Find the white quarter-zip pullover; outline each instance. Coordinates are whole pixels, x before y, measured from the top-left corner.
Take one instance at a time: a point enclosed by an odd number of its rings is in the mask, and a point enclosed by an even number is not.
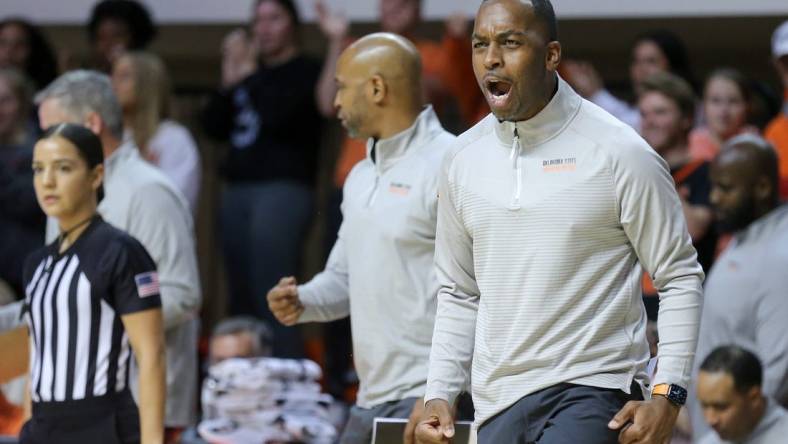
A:
[[[360,383],[357,404],[366,409],[386,402],[424,396],[428,360],[436,307],[437,282],[433,265],[437,208],[437,185],[441,162],[455,137],[442,128],[432,108],[428,107],[419,116],[412,127],[388,139],[368,142],[368,157],[354,167],[344,184],[343,222],[325,270],[297,290],[306,309],[298,322],[329,321],[351,315],[354,360]]]
[[[441,175],[436,251],[437,274],[440,286],[426,398],[454,401],[471,369],[472,390],[478,425],[532,392],[563,382],[629,391],[633,380],[646,387],[648,383],[645,369],[649,356],[645,335],[646,315],[641,299],[640,283],[643,266],[653,278],[660,295],[660,330],[659,367],[654,381],[688,386],[697,334],[703,275],[687,230],[679,198],[665,162],[629,127],[578,95],[560,78],[557,92],[547,106],[533,118],[522,122],[499,122],[491,115],[459,137],[444,163]]]

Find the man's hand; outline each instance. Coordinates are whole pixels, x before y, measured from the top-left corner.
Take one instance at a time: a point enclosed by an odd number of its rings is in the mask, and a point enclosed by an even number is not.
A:
[[[423,398],[419,398],[414,405],[404,432],[403,439],[403,444],[415,444],[415,431],[422,417],[424,410],[424,403]]]
[[[667,444],[671,438],[674,425],[680,408],[662,396],[655,396],[651,401],[630,401],[615,415],[608,425],[609,429],[620,430],[619,443],[624,444]]]
[[[469,18],[465,13],[459,12],[455,12],[448,17],[445,23],[446,30],[449,36],[456,38],[462,38],[464,39],[469,37]]]
[[[245,29],[236,29],[228,34],[223,40],[222,45],[222,87],[228,88],[235,85],[253,73],[257,66],[256,60],[257,54],[256,48]]]
[[[574,89],[583,97],[588,98],[600,91],[603,87],[603,83],[601,77],[594,67],[588,62],[567,59],[562,62],[562,67],[567,77],[567,80]]]
[[[298,296],[297,283],[295,277],[283,277],[279,283],[268,292],[267,299],[270,310],[281,323],[287,326],[295,325],[305,309]]]
[[[440,399],[432,399],[426,403],[421,420],[416,428],[416,443],[421,444],[448,443],[455,434],[453,417],[450,406],[447,401]]]
[[[350,25],[349,21],[345,15],[330,11],[322,0],[317,0],[315,3],[315,9],[318,20],[318,24],[322,32],[330,41],[341,42],[347,37]]]

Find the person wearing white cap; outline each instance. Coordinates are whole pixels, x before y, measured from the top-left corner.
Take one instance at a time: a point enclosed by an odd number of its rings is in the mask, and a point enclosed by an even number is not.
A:
[[[780,187],[780,196],[784,199],[788,198],[788,20],[786,20],[776,29],[772,37],[772,50],[774,66],[777,71],[782,83],[784,90],[784,100],[782,110],[770,123],[766,128],[764,134],[765,138],[771,142],[778,153],[779,159]]]

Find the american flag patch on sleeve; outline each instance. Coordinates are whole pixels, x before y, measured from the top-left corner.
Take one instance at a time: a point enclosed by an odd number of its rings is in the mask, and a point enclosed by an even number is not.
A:
[[[159,294],[159,283],[157,271],[152,271],[135,275],[134,279],[137,289],[138,297],[143,298]]]

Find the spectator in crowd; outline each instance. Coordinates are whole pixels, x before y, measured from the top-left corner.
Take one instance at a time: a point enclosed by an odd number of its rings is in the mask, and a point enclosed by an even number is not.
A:
[[[375,33],[359,39],[345,50],[338,61],[336,74],[337,90],[335,101],[340,119],[352,137],[368,139],[368,157],[354,167],[345,184],[342,207],[344,219],[325,269],[306,284],[298,285],[294,277],[284,277],[268,294],[268,303],[279,320],[288,325],[300,322],[326,322],[350,316],[353,333],[353,354],[360,383],[358,397],[341,440],[342,444],[369,443],[372,437],[373,419],[379,417],[415,418],[420,416],[427,374],[427,364],[436,305],[437,283],[433,267],[438,173],[441,161],[454,137],[442,128],[431,106],[424,107],[421,86],[421,65],[418,50],[409,40],[391,33]],[[412,442],[412,427],[406,431],[406,442]]]
[[[0,68],[16,68],[25,74],[31,79],[36,90],[40,90],[50,83],[57,75],[57,63],[52,49],[41,31],[29,22],[18,18],[7,18],[0,22]]]
[[[32,85],[21,72],[13,68],[0,68],[0,232],[2,236],[0,243],[0,279],[10,284],[17,295],[22,295],[22,258],[42,245],[44,240],[43,234],[45,218],[36,201],[33,187],[31,166],[33,145],[37,132],[28,118],[32,108]]]
[[[670,435],[689,383],[699,317],[703,274],[688,234],[679,198],[664,161],[629,127],[600,108],[589,104],[556,74],[562,56],[555,14],[550,1],[486,0],[479,6],[472,41],[474,70],[493,114],[460,136],[444,160],[440,174],[435,259],[439,288],[423,418],[416,432],[423,443],[448,442],[454,435],[452,405],[461,388],[471,380],[479,443],[535,442],[556,443],[664,442]],[[649,352],[646,337],[646,319],[637,285],[645,268],[653,276],[660,298],[658,367],[651,387],[646,371]],[[653,390],[651,400],[639,401],[646,388]]]
[[[94,6],[87,24],[88,37],[93,57],[92,64],[96,69],[109,73],[115,60],[123,53],[130,50],[141,50],[147,48],[156,35],[157,30],[149,12],[141,3],[135,0],[102,0]]]
[[[144,158],[161,169],[172,181],[188,200],[192,213],[196,215],[201,179],[201,161],[197,147],[188,129],[169,118],[170,108],[170,83],[166,68],[161,60],[152,53],[136,51],[132,51],[121,56],[114,62],[112,74],[113,87],[123,111],[124,129],[124,137],[132,137]]]
[[[642,82],[652,75],[659,72],[669,72],[682,78],[694,88],[694,80],[690,69],[688,56],[684,44],[678,36],[667,30],[654,30],[639,35],[634,42],[630,67],[630,79],[633,92],[636,98],[640,95]],[[598,105],[635,129],[639,129],[641,117],[638,108],[614,96],[604,87],[601,77],[590,63],[570,60],[564,63],[563,67],[569,81],[578,92],[586,98]]]
[[[721,68],[712,72],[707,79],[704,87],[703,98],[703,107],[705,122],[704,127],[697,127],[690,133],[689,142],[689,153],[691,158],[707,161],[712,161],[719,151],[721,144],[732,137],[743,132],[758,133],[757,128],[747,124],[751,92],[748,81],[738,70],[731,68]]]
[[[689,233],[698,253],[698,259],[705,271],[709,269],[713,260],[717,238],[715,230],[712,226],[713,214],[709,200],[710,187],[708,163],[702,160],[691,160],[688,139],[694,121],[695,99],[689,84],[680,77],[667,73],[658,73],[640,82],[638,104],[641,116],[641,135],[667,162],[680,195]],[[656,295],[656,291],[650,291],[649,285],[646,285],[646,293]]]
[[[209,350],[209,364],[215,364],[229,358],[238,358],[263,357],[271,355],[272,335],[270,327],[262,321],[250,316],[236,316],[221,321],[213,330],[210,341]]]
[[[734,234],[728,247],[717,260],[706,281],[697,356],[705,356],[718,346],[729,344],[741,345],[754,351],[764,362],[762,392],[784,406],[788,405],[788,337],[785,333],[785,322],[788,317],[788,301],[785,297],[785,289],[788,284],[788,208],[779,206],[778,187],[778,164],[776,154],[769,143],[755,135],[739,135],[727,142],[711,167],[712,192],[711,199],[719,224]],[[703,421],[697,404],[691,404],[694,437],[701,437],[707,428]]]
[[[742,347],[729,345],[716,348],[701,362],[697,383],[697,394],[705,420],[712,429],[698,440],[699,444],[723,444],[728,443],[751,444],[776,444],[784,442],[788,436],[788,412],[762,391],[763,371],[762,364],[756,355]]]
[[[303,240],[312,219],[318,152],[321,142],[321,118],[317,108],[316,87],[321,65],[302,53],[299,43],[300,20],[293,0],[256,0],[254,10],[252,42],[247,42],[242,34],[233,34],[227,42],[223,56],[222,85],[211,99],[204,113],[204,127],[209,134],[230,144],[230,150],[222,170],[225,181],[221,207],[220,223],[230,294],[230,311],[232,315],[251,314],[270,322],[273,327],[273,355],[279,357],[299,357],[303,355],[303,346],[298,328],[283,326],[275,321],[262,295],[277,283],[280,277],[298,274]],[[254,46],[259,52],[259,64],[255,57]]]
[[[37,96],[41,125],[45,128],[62,122],[77,123],[87,126],[101,138],[105,159],[104,198],[98,208],[99,213],[108,223],[126,231],[141,242],[156,263],[159,279],[167,354],[167,397],[165,425],[169,428],[168,443],[176,439],[180,430],[194,421],[196,412],[198,315],[201,298],[191,213],[184,197],[160,171],[142,159],[136,147],[131,140],[122,141],[123,127],[121,109],[113,92],[109,76],[93,71],[72,71],[61,76]],[[58,236],[57,228],[49,219],[46,238],[50,241]]]
[[[784,91],[784,100],[782,109],[779,115],[772,120],[765,130],[764,134],[765,138],[771,142],[778,153],[779,160],[780,182],[780,194],[783,199],[788,198],[788,19],[774,31],[772,38],[772,48],[773,62],[782,84]]]
[[[27,390],[27,375],[21,375],[12,379],[4,379],[0,376],[0,439],[4,436],[17,436],[26,420],[25,407],[25,394]],[[0,333],[5,331],[3,318],[10,307],[14,307],[13,311],[8,311],[11,316],[18,318],[21,304],[7,305],[16,301],[16,293],[0,278]],[[3,359],[11,359],[8,350],[2,350],[6,355]]]

